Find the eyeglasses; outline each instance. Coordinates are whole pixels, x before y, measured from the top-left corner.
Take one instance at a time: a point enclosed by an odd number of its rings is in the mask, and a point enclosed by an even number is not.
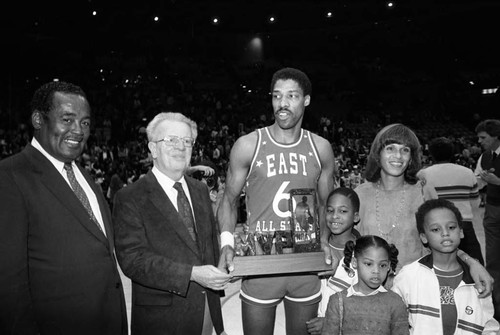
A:
[[[189,137],[180,137],[172,135],[168,135],[164,138],[156,141],[152,141],[155,143],[162,142],[162,141],[168,146],[176,146],[180,144],[182,142],[185,147],[191,147],[194,145],[195,141],[193,138]]]

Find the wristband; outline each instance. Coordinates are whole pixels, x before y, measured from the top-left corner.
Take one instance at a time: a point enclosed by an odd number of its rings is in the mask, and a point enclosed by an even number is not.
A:
[[[228,231],[223,231],[220,236],[221,238],[221,250],[224,246],[228,245],[232,247],[234,250],[234,237],[232,233]]]

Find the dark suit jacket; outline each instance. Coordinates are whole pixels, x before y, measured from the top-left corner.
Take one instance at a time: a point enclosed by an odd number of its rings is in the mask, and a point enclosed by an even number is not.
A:
[[[114,335],[127,333],[126,312],[123,290],[113,251],[114,247],[110,213],[103,195],[88,175],[82,171],[97,196],[107,233],[107,238],[91,220],[85,209],[62,176],[38,150],[29,145],[20,153],[0,161],[0,334],[105,334]]]
[[[190,177],[186,177],[193,205],[198,237],[199,248],[189,234],[178,213],[152,172],[148,174],[134,183],[122,189],[116,194],[113,215],[115,230],[115,241],[118,260],[125,275],[132,279],[132,313],[131,328],[134,335],[143,334],[147,335],[164,334],[200,334],[202,329],[205,299],[208,298],[212,318],[217,334],[223,330],[220,299],[220,294],[190,281],[192,267],[207,264],[217,265],[219,252],[215,221],[206,185]]]

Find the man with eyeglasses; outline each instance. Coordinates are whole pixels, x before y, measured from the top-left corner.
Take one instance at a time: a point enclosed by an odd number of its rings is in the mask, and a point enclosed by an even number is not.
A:
[[[232,276],[216,268],[219,254],[216,224],[211,205],[208,188],[205,184],[186,175],[197,133],[197,124],[180,113],[160,113],[147,125],[148,147],[153,158],[153,168],[147,175],[116,194],[113,213],[115,230],[117,257],[124,274],[132,280],[132,307],[131,334],[212,334],[214,329],[218,335],[224,332],[220,299],[220,291],[226,288]]]

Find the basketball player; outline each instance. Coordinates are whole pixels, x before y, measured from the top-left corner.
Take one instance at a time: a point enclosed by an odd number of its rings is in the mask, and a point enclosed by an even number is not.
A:
[[[311,83],[306,74],[299,70],[291,68],[283,68],[273,75],[271,86],[272,100],[275,122],[271,126],[259,129],[239,138],[232,148],[224,195],[218,214],[219,223],[221,227],[221,259],[219,266],[233,271],[234,243],[233,235],[237,217],[237,202],[244,186],[246,191],[247,211],[247,221],[250,232],[258,232],[292,230],[288,205],[290,190],[298,188],[312,188],[316,190],[320,216],[320,226],[325,227],[323,212],[326,199],[334,184],[334,155],[330,144],[326,139],[301,128],[305,109],[311,102]],[[319,277],[313,273],[301,273],[299,274],[242,278],[240,297],[242,304],[243,330],[245,334],[272,334],[274,329],[276,306],[282,301],[284,302],[287,334],[307,334],[306,322],[317,315],[318,304],[321,299]],[[327,237],[322,236],[322,247],[327,249]],[[301,227],[297,225],[295,229],[300,231]]]

